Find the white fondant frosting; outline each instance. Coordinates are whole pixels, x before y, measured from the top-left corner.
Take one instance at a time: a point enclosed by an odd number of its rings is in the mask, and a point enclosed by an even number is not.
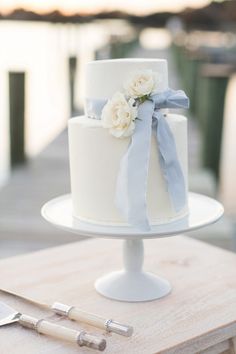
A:
[[[85,115],[70,119],[69,124],[69,143],[70,165],[71,185],[74,216],[86,221],[100,224],[121,225],[126,223],[121,214],[115,205],[115,199],[116,183],[121,159],[128,147],[131,138],[119,139],[111,135],[108,130],[103,128],[101,121],[89,118]],[[103,60],[89,63],[87,69],[87,81],[86,96],[90,98],[109,98],[117,91],[122,91],[124,82],[132,71],[149,69],[161,76],[160,85],[158,90],[162,91],[168,87],[167,64],[165,60],[145,59],[121,59],[119,60]],[[150,222],[154,224],[169,222],[185,216],[188,212],[187,201],[185,206],[180,212],[176,213],[172,205],[160,165],[157,146],[157,142],[152,136],[147,188],[147,205]],[[187,152],[187,121],[185,117],[177,114],[167,114],[166,118],[174,136],[178,155],[185,179],[186,189],[188,188]]]
[[[142,70],[150,69],[157,74],[158,84],[157,91],[162,91],[168,88],[168,79],[167,64],[166,60],[160,59],[116,59],[114,60],[101,60],[95,61],[88,63],[87,67],[86,88],[85,96],[89,98],[110,98],[115,92],[120,91],[124,91],[124,85],[131,73]]]
[[[72,196],[74,215],[83,220],[96,223],[113,224],[113,225],[125,223],[119,211],[116,207],[114,202],[115,198],[116,182],[121,158],[124,154],[131,139],[118,139],[114,137],[105,129],[101,126],[101,121],[90,119],[85,116],[80,116],[69,121],[69,142]],[[178,214],[173,210],[165,182],[160,167],[157,148],[155,139],[153,137],[151,145],[151,151],[147,191],[147,200],[149,217],[152,223],[164,223],[185,215],[187,212],[187,206]],[[177,115],[168,114],[166,118],[174,135],[178,154],[185,178],[187,183],[187,121],[185,117]]]

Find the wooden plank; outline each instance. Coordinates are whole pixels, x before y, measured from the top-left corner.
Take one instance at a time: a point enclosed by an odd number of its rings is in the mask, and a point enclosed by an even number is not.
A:
[[[222,342],[221,342],[210,347],[205,350],[202,351],[197,354],[220,354],[230,350],[230,340],[226,340]]]
[[[75,106],[74,100],[75,96],[75,78],[77,67],[77,58],[78,57],[73,56],[69,57],[69,83],[70,101],[70,116],[72,117],[76,111]]]
[[[192,353],[205,354],[215,354],[222,353],[226,351],[230,351],[230,354],[235,354],[232,352],[231,339],[230,341],[231,336],[235,336],[236,332],[236,323],[234,322],[218,328],[212,331],[207,332],[197,338],[193,338],[188,341],[181,343],[177,346],[161,353],[170,354],[188,354]]]
[[[24,141],[25,119],[25,72],[9,72],[9,105],[10,127],[10,143],[11,165],[14,166],[23,163],[25,160]]]
[[[219,169],[221,149],[222,132],[223,128],[224,107],[225,97],[228,85],[228,78],[207,77],[203,77],[199,83],[198,98],[198,113],[201,126],[203,147],[202,152],[202,162],[204,167],[212,170],[217,178],[219,177]],[[210,104],[215,101],[214,105]]]
[[[236,336],[230,339],[230,344],[231,354],[236,354]]]
[[[178,236],[164,239],[145,241],[146,256],[145,261],[145,269],[156,273],[169,279],[173,286],[173,290],[170,295],[160,300],[143,303],[125,303],[113,301],[105,298],[95,292],[93,284],[98,277],[110,271],[119,269],[121,264],[121,253],[122,241],[116,240],[91,240],[68,245],[6,260],[0,261],[0,287],[11,290],[39,301],[44,301],[50,303],[56,300],[79,306],[85,310],[134,325],[135,331],[133,338],[123,338],[115,335],[107,336],[108,348],[105,353],[122,353],[148,354],[153,353],[172,354],[191,354],[200,352],[232,337],[236,336],[236,255],[185,237]],[[0,331],[0,345],[10,349],[7,343],[11,335],[11,340],[17,350],[14,354],[23,353],[18,344],[23,344],[24,351],[33,354],[39,353],[50,341],[47,354],[56,353],[72,354],[76,353],[77,349],[51,341],[39,338],[35,342],[35,336],[18,328],[14,328],[14,338],[9,328]],[[37,309],[33,310],[18,300],[17,307],[27,309],[29,314],[36,315]],[[6,299],[5,295],[0,295],[0,299]],[[87,348],[81,352],[88,353]]]

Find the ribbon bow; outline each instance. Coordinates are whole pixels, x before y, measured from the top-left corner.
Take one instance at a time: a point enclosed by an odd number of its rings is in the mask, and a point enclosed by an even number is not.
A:
[[[157,141],[157,145],[159,152],[161,169],[165,180],[172,204],[176,212],[180,211],[184,206],[186,202],[186,192],[184,176],[178,159],[174,137],[167,122],[160,109],[169,108],[189,108],[189,100],[184,91],[168,89],[160,93],[153,93],[146,101],[139,105],[138,112],[138,118],[136,122],[135,130],[131,138],[131,141],[127,150],[121,161],[117,180],[116,193],[116,205],[123,215],[126,221],[134,227],[144,231],[150,231],[150,224],[148,219],[147,210],[146,193],[151,140],[152,133],[154,133]],[[100,118],[99,112],[105,103],[88,100],[88,111],[93,111],[93,116],[98,119]]]

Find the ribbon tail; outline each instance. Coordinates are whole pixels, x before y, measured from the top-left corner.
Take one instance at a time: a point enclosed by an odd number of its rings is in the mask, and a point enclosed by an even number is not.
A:
[[[116,189],[116,205],[123,215],[126,220],[134,227],[143,231],[150,231],[150,226],[147,213],[147,205],[146,196],[148,172],[149,165],[150,149],[152,129],[152,117],[154,109],[154,103],[151,101],[146,101],[140,105],[138,111],[138,119],[136,121],[136,127],[127,151],[121,160]]]
[[[164,178],[165,178],[173,207],[176,212],[178,212],[185,206],[187,197],[185,181],[182,169],[178,158],[176,146],[174,137],[166,120],[160,111],[154,113],[154,117],[157,121],[155,132],[156,132],[158,148],[159,152],[161,169],[162,169]]]

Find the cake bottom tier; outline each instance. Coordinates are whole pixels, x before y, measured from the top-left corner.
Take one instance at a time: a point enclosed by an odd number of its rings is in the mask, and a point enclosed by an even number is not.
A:
[[[69,145],[71,188],[72,194],[73,212],[74,216],[84,221],[97,224],[103,224],[115,226],[128,225],[115,205],[116,182],[118,174],[121,159],[128,147],[131,138],[119,139],[114,137],[105,129],[101,126],[101,121],[88,118],[85,116],[80,116],[69,120]],[[149,219],[151,224],[161,224],[170,222],[183,217],[188,214],[188,207],[187,203],[181,211],[176,213],[172,205],[160,165],[156,140],[152,136],[151,146],[147,188],[147,204]],[[188,187],[187,148],[187,121],[184,116],[173,114],[167,114],[166,118],[174,136],[178,155],[185,179],[186,191]]]

